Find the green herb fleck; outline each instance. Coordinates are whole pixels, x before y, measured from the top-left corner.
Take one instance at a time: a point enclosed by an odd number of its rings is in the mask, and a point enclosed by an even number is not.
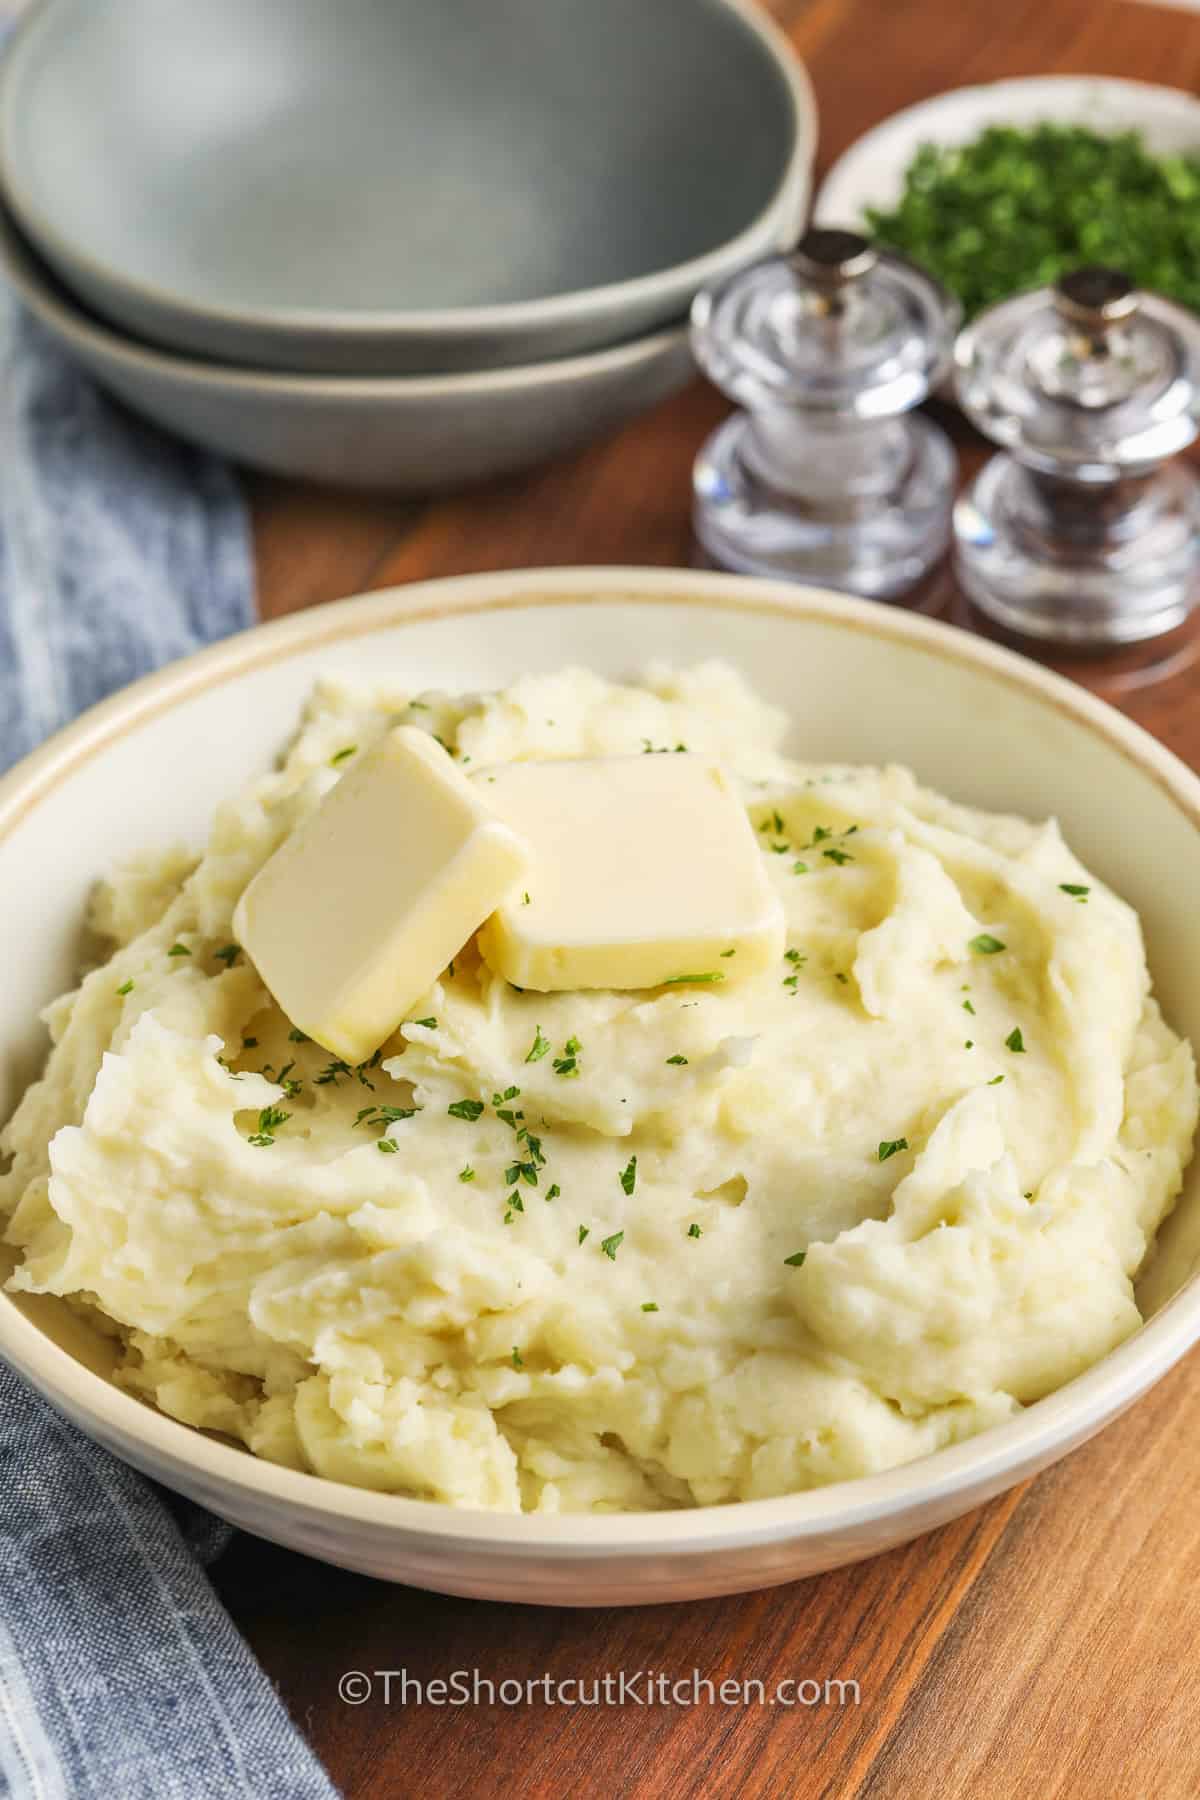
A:
[[[722,959],[727,959],[736,955],[736,947],[732,947],[720,953]]]
[[[523,1358],[518,1347],[513,1345],[511,1355],[512,1365],[515,1370],[521,1370],[524,1366]]]
[[[459,1172],[458,1179],[461,1183],[468,1184],[472,1182],[476,1179],[476,1173],[472,1166],[468,1164]]]
[[[1003,1073],[1001,1073],[992,1078],[986,1085],[997,1085],[1003,1082],[1005,1078]]]
[[[1015,1027],[1005,1040],[1006,1048],[1015,1053],[1024,1053],[1026,1048],[1020,1027]]]
[[[551,1041],[542,1034],[540,1024],[536,1029],[533,1042],[524,1060],[526,1064],[534,1063],[545,1057],[551,1049]]]
[[[172,958],[185,957],[190,957],[192,953],[189,947],[179,942],[175,942],[167,952],[168,957]]]
[[[996,954],[1005,950],[1007,946],[1003,941],[988,933],[980,933],[969,941],[968,947],[973,953],[988,955]]]
[[[785,1266],[798,1267],[803,1266],[807,1254],[806,1250],[801,1250],[791,1255],[784,1259]]]
[[[660,1310],[658,1304],[653,1301],[648,1301],[641,1304],[641,1309],[643,1313],[656,1313]]]
[[[975,1015],[976,1010],[970,999],[962,1001],[963,1010],[967,1011],[970,1015]]]
[[[525,907],[531,904],[531,898],[528,891],[523,891],[522,903]]]
[[[433,1017],[428,1017],[412,1021],[412,1023],[420,1027],[433,1030],[437,1028],[437,1020]]]
[[[1090,891],[1090,886],[1072,883],[1060,883],[1059,886],[1061,891],[1074,898],[1081,903],[1085,903]]]
[[[213,952],[214,958],[224,963],[227,968],[234,966],[241,952],[241,947],[233,942]]]
[[[724,972],[710,972],[682,974],[666,978],[661,985],[700,984],[719,984],[725,980]]]
[[[637,1156],[633,1155],[619,1177],[621,1186],[624,1192],[628,1196],[632,1195],[635,1189],[637,1176]]]
[[[311,1042],[310,1036],[298,1028],[294,1027],[288,1032],[288,1040],[293,1043],[302,1044]]]
[[[687,1236],[692,1239],[698,1239],[702,1234],[702,1229],[698,1223],[693,1222],[688,1226]]]
[[[611,1260],[616,1261],[617,1251],[623,1241],[624,1231],[619,1231],[602,1240],[600,1247],[605,1255]]]
[[[792,869],[792,874],[800,874],[809,872],[809,865],[801,859],[794,862]]]
[[[582,1224],[578,1225],[578,1233],[577,1240],[579,1245],[582,1245],[590,1234],[590,1228]]]
[[[824,849],[822,853],[823,857],[840,866],[854,860],[852,855],[839,848],[832,847]]]
[[[395,1123],[405,1121],[415,1116],[419,1109],[415,1107],[399,1107],[391,1105],[381,1105],[378,1109],[378,1116],[381,1122]]]
[[[349,745],[338,751],[330,757],[330,766],[336,767],[356,753],[358,745]]]
[[[483,1102],[471,1099],[462,1099],[448,1105],[447,1111],[449,1115],[467,1121],[475,1121],[481,1116],[484,1110]]]
[[[352,1129],[356,1128],[373,1115],[374,1115],[377,1109],[374,1105],[370,1105],[360,1110],[357,1114],[353,1122]]]
[[[387,1154],[392,1154],[396,1153],[398,1146],[395,1140],[390,1137],[382,1137],[377,1140],[376,1147],[378,1151]]]
[[[125,997],[134,990],[134,982],[132,978],[127,980],[116,989],[118,996]]]
[[[887,1161],[893,1156],[909,1148],[908,1140],[904,1136],[893,1140],[880,1141],[877,1154],[879,1163]]]
[[[688,1059],[686,1056],[677,1053],[666,1059],[667,1066],[688,1066]]]
[[[558,1183],[553,1183],[544,1195],[547,1202],[553,1201],[561,1195],[561,1189]]]

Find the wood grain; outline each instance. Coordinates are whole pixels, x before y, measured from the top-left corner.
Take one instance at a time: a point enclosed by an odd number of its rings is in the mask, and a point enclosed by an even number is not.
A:
[[[788,1796],[798,1800],[1188,1800],[1200,1792],[1200,1717],[1191,1694],[1200,1623],[1200,1518],[1191,1499],[1200,1483],[1200,1357],[1192,1356],[1116,1426],[1034,1483],[899,1552],[790,1588],[725,1601],[579,1614],[468,1602],[386,1587],[241,1538],[216,1572],[218,1587],[337,1783],[351,1800],[401,1796]],[[577,562],[688,563],[688,477],[694,451],[723,409],[699,382],[620,434],[561,464],[431,504],[333,495],[263,479],[252,481],[261,607],[267,617],[374,586],[477,569]],[[822,165],[888,112],[952,85],[1031,72],[1109,72],[1200,88],[1200,17],[1111,0],[773,0],[813,73],[822,115]],[[344,1705],[334,1684],[343,1669],[403,1668],[424,1679],[476,1668],[493,1681],[657,1670],[680,1676],[858,1681],[860,1704],[828,1707],[460,1707]],[[1200,685],[1195,631],[1147,654],[1065,665],[1200,766]],[[935,604],[962,623],[975,624],[948,584]],[[981,452],[956,426],[966,470]]]

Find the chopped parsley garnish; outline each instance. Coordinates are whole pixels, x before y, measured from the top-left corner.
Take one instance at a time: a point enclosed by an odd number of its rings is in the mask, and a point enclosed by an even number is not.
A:
[[[799,874],[809,872],[809,866],[805,861],[798,860],[793,863],[792,874]]]
[[[803,1266],[807,1254],[806,1250],[801,1250],[791,1255],[784,1259],[785,1266],[798,1267]]]
[[[1061,891],[1074,898],[1081,903],[1085,903],[1091,888],[1087,885],[1071,883],[1060,883],[1059,886]]]
[[[349,745],[338,751],[329,758],[330,766],[336,767],[356,753],[358,745]]]
[[[468,1164],[459,1173],[458,1180],[465,1184],[473,1182],[476,1178],[476,1173],[472,1166]]]
[[[839,983],[844,985],[848,984],[849,977],[844,971],[835,971],[835,978]]]
[[[619,1177],[621,1186],[624,1192],[628,1196],[632,1195],[635,1189],[637,1176],[637,1156],[633,1155]]]
[[[974,1041],[969,1039],[964,1041],[964,1048],[969,1050],[974,1047]]]
[[[839,848],[833,847],[824,849],[822,853],[823,857],[840,866],[855,859],[852,855]]]
[[[134,988],[134,982],[132,978],[127,980],[116,989],[116,993],[122,997],[127,996]]]
[[[531,898],[528,891],[523,891],[522,904],[526,906],[531,905]]]
[[[602,1240],[600,1247],[605,1255],[611,1260],[615,1261],[617,1252],[623,1240],[624,1232],[619,1231]]]
[[[523,1201],[519,1191],[515,1190],[508,1195],[507,1202],[510,1209],[515,1212],[524,1213],[524,1208]]]
[[[724,972],[710,972],[691,973],[676,975],[665,979],[661,985],[700,984],[719,984],[725,980]]]
[[[190,957],[192,953],[189,947],[179,942],[175,942],[167,952],[168,957],[172,958],[185,957]]]
[[[561,1195],[561,1189],[558,1183],[553,1183],[544,1195],[547,1202],[552,1201]]]
[[[784,954],[785,960],[796,966],[802,966],[807,959],[797,948],[788,948]]]
[[[353,1122],[352,1129],[356,1128],[366,1120],[376,1113],[376,1106],[370,1105],[358,1111]]]
[[[521,1370],[524,1366],[523,1358],[518,1347],[513,1345],[511,1355],[512,1365],[515,1370]]]
[[[1020,1027],[1015,1027],[1005,1040],[1006,1048],[1015,1053],[1024,1053],[1026,1048]]]
[[[989,933],[980,933],[970,940],[968,946],[971,951],[978,954],[991,955],[1004,951],[1007,947],[1005,943]]]
[[[268,1106],[259,1112],[257,1130],[248,1140],[249,1144],[259,1147],[267,1147],[274,1143],[276,1130],[287,1122],[292,1115],[287,1111],[274,1106]]]
[[[350,1075],[352,1071],[349,1064],[340,1059],[333,1059],[314,1079],[314,1085],[337,1085],[340,1075]]]
[[[297,1044],[302,1044],[311,1042],[310,1037],[297,1027],[293,1027],[288,1034],[288,1041]]]
[[[1003,1082],[1005,1078],[1004,1074],[1002,1073],[992,1078],[986,1085],[997,1085]]]
[[[258,1047],[259,1041],[257,1037],[243,1037],[243,1050]]]
[[[880,1141],[877,1152],[878,1160],[881,1164],[893,1156],[909,1148],[908,1139],[901,1137],[894,1140],[888,1140]]]
[[[536,1030],[533,1042],[524,1060],[526,1064],[534,1063],[544,1058],[549,1052],[551,1048],[551,1041],[543,1035],[539,1024]]]
[[[227,968],[232,967],[241,953],[241,947],[233,942],[213,952],[214,959],[224,963]]]
[[[677,1053],[666,1059],[667,1066],[688,1066],[688,1059],[686,1056]]]
[[[798,989],[798,983],[799,977],[797,973],[794,973],[784,978],[782,984],[785,989],[789,990],[794,994]]]
[[[648,1301],[641,1304],[641,1309],[643,1313],[656,1313],[660,1310],[658,1304],[653,1301]]]
[[[698,1223],[693,1222],[689,1225],[688,1230],[686,1235],[690,1238],[697,1239],[702,1236],[702,1229]]]
[[[475,1121],[481,1116],[484,1110],[484,1102],[467,1098],[448,1104],[447,1113],[451,1116],[468,1121]]]
[[[578,1228],[577,1240],[579,1245],[582,1245],[590,1234],[590,1230],[587,1226],[580,1224]]]
[[[437,1020],[433,1017],[428,1017],[411,1021],[415,1025],[432,1030],[437,1028]]]
[[[582,1049],[580,1040],[572,1035],[565,1043],[563,1055],[555,1059],[552,1066],[556,1074],[568,1078],[579,1075],[578,1058]]]
[[[970,1015],[975,1015],[976,1010],[970,999],[967,999],[962,1002],[963,1010],[967,1011]]]
[[[512,1085],[502,1092],[493,1093],[492,1103],[494,1107],[518,1097],[520,1093],[519,1087]]]
[[[534,1162],[514,1162],[504,1172],[504,1184],[510,1186],[521,1180],[531,1186],[536,1186],[538,1182],[537,1168]]]
[[[392,1154],[396,1153],[398,1146],[395,1140],[390,1137],[381,1137],[376,1144],[377,1151],[387,1154]]]
[[[404,1121],[416,1115],[419,1109],[415,1107],[398,1107],[390,1105],[382,1105],[377,1108],[379,1121],[391,1123]]]
[[[732,947],[720,953],[722,959],[727,959],[736,955],[736,947]]]

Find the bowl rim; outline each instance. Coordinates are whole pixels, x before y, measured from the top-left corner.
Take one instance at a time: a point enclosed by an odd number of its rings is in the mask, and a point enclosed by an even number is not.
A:
[[[990,110],[1015,96],[1046,96],[1048,107],[1069,95],[1083,97],[1101,89],[1142,103],[1146,116],[1167,104],[1182,116],[1190,112],[1195,118],[1200,143],[1200,96],[1180,87],[1127,77],[1063,72],[1029,76],[1007,77],[945,89],[887,115],[848,145],[825,172],[814,197],[813,216],[823,225],[861,226],[863,212],[846,214],[840,194],[847,185],[857,186],[859,166],[873,157],[894,156],[896,143],[911,140],[910,155],[922,141],[942,142],[936,127],[938,115],[954,106],[972,103]],[[982,119],[974,129],[984,129]]]
[[[572,385],[595,376],[635,370],[686,348],[690,338],[687,324],[673,325],[621,343],[536,363],[434,375],[321,374],[260,369],[195,357],[143,343],[93,315],[38,259],[0,203],[0,267],[23,302],[59,336],[88,354],[174,386],[247,397],[376,401],[380,402],[471,399]]]
[[[689,260],[624,280],[532,299],[431,310],[382,309],[355,311],[303,307],[260,309],[199,304],[163,286],[133,278],[95,256],[82,252],[46,216],[14,166],[10,140],[22,111],[18,90],[27,64],[36,54],[41,36],[53,28],[57,12],[73,0],[35,0],[13,30],[0,63],[0,192],[35,245],[42,245],[61,268],[82,270],[89,280],[137,307],[148,306],[202,329],[206,322],[242,332],[277,335],[282,339],[304,335],[348,337],[352,339],[407,338],[417,344],[459,340],[491,332],[503,335],[545,331],[676,295],[684,308],[693,293],[770,248],[772,236],[792,213],[815,160],[818,131],[817,101],[808,72],[786,32],[755,0],[705,0],[728,13],[763,48],[783,84],[791,115],[791,142],[775,186],[757,214],[735,236]]]
[[[494,1513],[376,1492],[273,1464],[166,1416],[86,1367],[51,1339],[0,1288],[0,1355],[51,1401],[105,1441],[132,1444],[162,1478],[195,1492],[198,1480],[210,1505],[232,1489],[243,1503],[272,1503],[311,1521],[334,1520],[419,1541],[561,1562],[634,1553],[698,1554],[777,1542],[806,1543],[921,1508],[998,1489],[1080,1442],[1139,1396],[1200,1338],[1200,1276],[1193,1274],[1150,1320],[1091,1368],[1011,1419],[962,1442],[884,1472],[784,1496],[677,1511],[555,1515]],[[1105,742],[1156,784],[1196,829],[1200,829],[1200,777],[1143,729],[1080,687],[1003,647],[943,622],[843,594],[746,577],[673,569],[609,566],[514,570],[432,580],[362,594],[250,628],[139,680],[83,714],[0,778],[0,840],[72,773],[111,743],[198,693],[333,643],[439,618],[558,604],[661,604],[808,619],[927,650],[1033,696]]]

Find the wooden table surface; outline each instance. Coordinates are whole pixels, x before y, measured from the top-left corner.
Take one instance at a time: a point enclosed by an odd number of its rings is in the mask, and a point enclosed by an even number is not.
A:
[[[1131,1413],[1060,1466],[943,1530],[869,1563],[759,1595],[655,1608],[570,1613],[442,1598],[341,1573],[243,1536],[215,1571],[224,1598],[338,1786],[352,1800],[394,1796],[723,1795],[938,1800],[1192,1800],[1200,1791],[1200,1719],[1192,1672],[1200,1639],[1200,1356],[1194,1353]],[[699,382],[612,439],[548,469],[431,504],[340,496],[264,479],[252,482],[262,612],[270,616],[369,588],[480,569],[573,563],[687,564],[689,462],[722,406]],[[946,88],[989,78],[1051,72],[1120,74],[1200,90],[1200,15],[1113,0],[772,0],[812,72],[821,111],[821,167],[885,114]],[[582,1678],[647,1670],[721,1678],[858,1682],[859,1703],[783,1710],[760,1706],[582,1708],[344,1704],[336,1689],[342,1670],[404,1668],[423,1680],[476,1668],[489,1679]],[[1200,673],[1191,632],[1164,653],[1071,667],[1200,767]],[[959,429],[966,467],[980,455]]]

